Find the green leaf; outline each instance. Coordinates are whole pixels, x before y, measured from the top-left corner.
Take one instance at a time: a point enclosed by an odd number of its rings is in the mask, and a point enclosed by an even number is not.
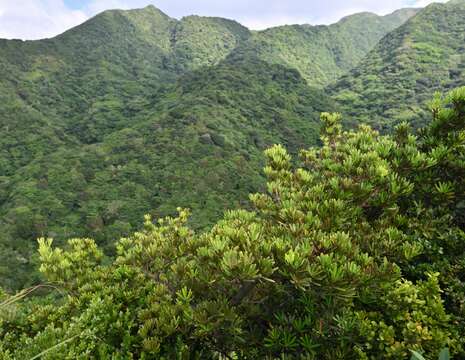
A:
[[[450,353],[448,348],[443,348],[445,349],[442,349],[439,355],[439,360],[450,360]]]
[[[409,350],[412,352],[412,356],[410,360],[425,360],[425,358],[419,353],[413,350]]]

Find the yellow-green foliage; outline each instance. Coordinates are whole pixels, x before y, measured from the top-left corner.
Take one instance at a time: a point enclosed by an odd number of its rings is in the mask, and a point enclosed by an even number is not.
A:
[[[380,38],[414,14],[414,10],[402,10],[384,17],[365,13],[350,17],[330,26],[314,26],[279,27],[271,31],[253,32],[234,21],[220,18],[189,16],[176,21],[151,5],[143,9],[106,11],[54,38],[35,41],[0,40],[0,253],[0,284],[8,289],[19,289],[37,282],[35,240],[39,237],[53,237],[57,246],[63,245],[68,237],[91,237],[109,254],[114,254],[114,240],[140,228],[140,219],[146,212],[156,217],[172,215],[179,203],[194,210],[189,222],[195,229],[209,227],[220,218],[224,210],[244,205],[248,193],[260,190],[262,183],[263,150],[275,143],[283,143],[290,152],[315,144],[318,139],[318,116],[321,111],[332,109],[331,102],[321,89],[314,89],[308,85],[323,86],[354,66]]]
[[[462,213],[455,210],[464,202],[465,89],[458,89],[443,100],[438,97],[433,106],[434,122],[418,136],[412,135],[406,125],[399,126],[394,136],[383,136],[363,125],[357,131],[343,132],[338,114],[323,114],[322,147],[301,151],[301,161],[295,164],[283,146],[275,146],[266,151],[267,192],[251,195],[254,211],[230,210],[209,232],[197,233],[187,226],[189,211],[178,208],[178,217],[155,220],[145,217],[144,229],[118,242],[116,259],[106,259],[92,240],[70,240],[68,249],[53,248],[51,240],[39,240],[40,269],[51,285],[63,292],[16,303],[15,316],[1,307],[0,354],[3,358],[28,359],[40,354],[43,359],[105,358],[124,359],[263,359],[409,359],[411,350],[436,355],[447,345],[453,355],[463,356],[463,307],[464,291],[457,286],[463,276],[464,236]]]

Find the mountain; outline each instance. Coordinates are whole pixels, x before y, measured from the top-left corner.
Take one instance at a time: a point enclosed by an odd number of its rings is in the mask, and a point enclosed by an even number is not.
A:
[[[443,91],[465,84],[465,0],[457,0],[444,4],[432,4],[382,39],[376,47],[365,57],[363,61],[334,85],[329,86],[329,92],[340,105],[346,119],[352,124],[362,121],[381,129],[388,130],[401,121],[406,120],[416,126],[423,125],[429,117],[426,104],[433,96],[436,91]]]
[[[172,83],[183,72],[208,65],[215,65],[234,52],[238,58],[243,51],[241,46],[264,60],[298,69],[304,78],[316,84],[326,83],[326,74],[332,78],[341,73],[342,69],[334,69],[337,58],[326,46],[325,54],[321,56],[313,49],[333,40],[322,35],[328,33],[337,34],[336,27],[343,35],[351,23],[371,24],[374,37],[367,44],[359,39],[366,36],[367,28],[352,26],[353,30],[344,36],[343,44],[365,44],[362,49],[367,52],[376,42],[377,38],[411,14],[411,10],[401,11],[386,17],[364,14],[350,17],[333,26],[325,27],[296,26],[295,36],[285,38],[292,43],[308,43],[311,48],[301,52],[301,58],[308,63],[302,67],[295,61],[281,60],[289,49],[280,47],[288,27],[281,27],[262,32],[253,33],[236,22],[224,19],[192,16],[176,21],[151,5],[143,9],[126,11],[106,11],[83,24],[53,39],[37,41],[16,41],[0,40],[0,111],[2,128],[15,139],[0,139],[1,151],[6,153],[0,160],[2,164],[1,176],[10,174],[33,159],[36,153],[47,153],[62,145],[73,146],[82,143],[88,144],[101,141],[106,134],[124,128],[138,108],[154,95],[161,86]],[[275,42],[277,51],[273,56],[261,53],[261,44],[264,40]],[[333,64],[327,70],[313,64],[319,59],[324,63]],[[310,33],[320,34],[315,47]],[[311,75],[307,69],[317,69],[318,74]],[[344,57],[343,63],[352,63],[357,60],[348,60]],[[362,56],[359,48],[356,58]]]
[[[293,152],[318,142],[319,113],[334,108],[332,100],[323,93],[323,86],[345,72],[376,44],[379,38],[414,14],[414,10],[403,10],[386,17],[364,14],[349,17],[334,25],[282,27],[254,33],[238,23],[227,19],[191,16],[176,21],[151,5],[143,9],[106,11],[55,38],[37,41],[0,40],[0,177],[0,284],[9,288],[19,288],[30,282],[37,236],[53,237],[59,243],[72,237],[93,237],[112,255],[114,240],[137,229],[144,214],[150,213],[155,217],[173,214],[178,205],[194,209],[191,223],[194,228],[205,228],[219,218],[224,211],[246,202],[248,193],[259,190],[263,183],[263,149],[275,143],[283,143]],[[290,58],[286,58],[289,48],[282,46],[288,42],[303,47]],[[264,51],[269,45],[277,49]]]
[[[355,66],[378,42],[382,37],[402,24],[417,13],[419,9],[403,9],[386,16],[380,16],[370,13],[362,13],[346,17],[337,23],[328,26],[294,25],[278,27],[255,33],[250,39],[239,47],[235,53],[244,56],[257,56],[270,63],[277,63],[297,69],[310,85],[323,87],[335,81]]]
[[[192,224],[196,227],[205,227],[220,216],[224,210],[246,201],[248,193],[258,190],[263,182],[258,169],[262,168],[262,151],[275,143],[284,143],[294,150],[314,144],[318,136],[318,114],[330,106],[320,89],[311,90],[296,71],[258,61],[239,64],[224,62],[212,68],[198,70],[180,78],[173,87],[160,97],[156,104],[149,104],[132,117],[132,123],[107,135],[100,143],[61,146],[47,154],[42,154],[10,175],[3,177],[1,214],[1,243],[16,251],[3,264],[8,275],[13,265],[16,270],[15,280],[19,282],[20,277],[16,260],[24,262],[24,273],[26,277],[30,264],[28,255],[35,247],[34,239],[40,236],[52,236],[59,242],[68,238],[90,236],[111,248],[106,240],[127,234],[139,224],[143,214],[150,213],[156,217],[174,213],[177,206],[189,206],[193,211]]]
[[[465,84],[465,0],[453,0],[446,4],[434,4],[422,10],[404,9],[384,17],[362,12],[328,26],[293,25],[254,32],[229,19],[191,16],[176,21],[153,6],[128,11],[108,10],[55,38],[37,41],[0,40],[0,359],[121,358],[231,358],[406,359],[412,356],[465,358],[464,228],[465,224],[465,86],[436,99],[428,117],[425,103],[435,92]],[[394,134],[383,134],[364,125],[357,131],[344,131],[340,115],[333,110],[341,110],[349,128],[365,122],[387,133],[403,119],[416,126],[431,122],[419,132],[402,124]]]

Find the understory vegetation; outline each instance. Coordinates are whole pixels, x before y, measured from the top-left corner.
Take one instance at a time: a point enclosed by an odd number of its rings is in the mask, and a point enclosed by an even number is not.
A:
[[[340,114],[322,113],[321,146],[302,150],[298,159],[293,159],[283,146],[277,145],[266,150],[266,191],[249,196],[254,208],[228,211],[210,230],[197,232],[188,227],[189,210],[179,209],[175,217],[156,219],[146,215],[143,230],[117,241],[117,255],[112,260],[90,239],[71,239],[65,248],[55,248],[51,239],[39,238],[40,271],[47,280],[43,284],[14,295],[0,294],[0,358],[6,359],[65,359],[111,358],[122,359],[408,359],[411,355],[428,359],[446,356],[445,348],[458,358],[464,357],[465,309],[465,247],[465,88],[459,88],[442,97],[438,94],[431,103],[432,122],[415,134],[406,123],[399,124],[392,135],[382,135],[365,124],[355,130],[343,131]]]

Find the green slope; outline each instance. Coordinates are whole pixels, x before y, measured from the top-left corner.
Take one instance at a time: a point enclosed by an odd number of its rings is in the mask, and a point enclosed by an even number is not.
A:
[[[377,43],[385,35],[402,24],[419,10],[413,9],[403,9],[386,16],[379,16],[369,13],[362,13],[346,17],[337,23],[329,26],[292,25],[273,28],[261,32],[257,32],[246,42],[236,50],[236,56],[258,56],[267,62],[280,64],[297,69],[310,85],[323,87],[335,81],[342,75],[346,73],[356,65]]]
[[[232,46],[230,38],[241,38],[247,35],[247,30],[239,25],[227,20],[208,18],[198,21],[187,18],[180,22],[170,18],[152,6],[143,9],[127,11],[106,11],[83,24],[53,39],[37,41],[0,41],[0,58],[5,65],[0,68],[0,92],[9,95],[16,93],[24,104],[35,108],[57,125],[62,125],[66,131],[85,143],[100,141],[104,135],[124,126],[134,109],[153,95],[162,84],[172,83],[182,70],[216,63],[227,56],[226,47]],[[211,30],[203,31],[203,42],[192,41],[189,48],[185,39],[195,32],[195,28],[206,30],[208,22],[214,24]]]
[[[195,16],[188,16],[178,22],[171,36],[172,44],[174,53],[178,65],[182,70],[191,69],[195,69],[207,65],[215,65],[226,58],[237,46],[248,39],[251,34],[249,30],[238,23],[227,19]]]
[[[435,91],[442,91],[465,84],[465,1],[461,0],[443,4],[432,4],[383,39],[351,73],[339,80],[337,84],[328,89],[341,106],[341,110],[351,123],[362,121],[370,123],[382,129],[391,129],[393,125],[405,119],[417,126],[424,123],[429,117],[425,103],[431,99]]]
[[[59,242],[67,238],[90,236],[96,239],[111,252],[112,244],[107,241],[129,233],[138,226],[143,215],[149,211],[155,216],[171,214],[177,206],[191,207],[194,212],[192,220],[194,227],[207,227],[227,209],[247,200],[247,194],[258,189],[261,180],[262,151],[267,146],[280,142],[292,150],[315,144],[318,132],[318,114],[333,107],[323,92],[308,85],[313,83],[320,87],[339,73],[345,71],[385,33],[409,16],[411,11],[403,11],[387,17],[363,14],[348,18],[330,27],[296,27],[295,42],[309,42],[301,53],[307,64],[302,68],[297,62],[271,58],[261,51],[261,39],[274,42],[278,53],[288,50],[281,47],[288,27],[253,33],[236,22],[225,19],[191,16],[176,21],[154,7],[125,11],[107,11],[53,39],[34,41],[0,41],[0,227],[0,282],[8,287],[20,287],[31,281],[32,253],[36,246],[35,239],[40,236],[54,237]],[[317,70],[319,79],[309,82],[309,70],[318,67],[313,49],[324,48],[321,65],[329,58],[329,67]],[[336,40],[339,46],[323,45]],[[371,36],[365,37],[368,28]]]
[[[2,232],[0,242],[11,252],[3,270],[3,282],[10,287],[18,286],[29,280],[29,270],[34,260],[28,257],[35,247],[34,239],[40,236],[52,236],[58,241],[77,236],[91,236],[111,249],[107,240],[129,233],[138,226],[143,215],[150,212],[156,217],[173,213],[179,205],[193,208],[192,224],[196,227],[204,227],[220,216],[224,211],[247,200],[247,194],[258,189],[262,181],[260,170],[264,148],[275,143],[283,143],[295,149],[315,143],[318,132],[318,114],[330,107],[320,90],[311,90],[297,71],[255,60],[239,63],[224,62],[214,67],[203,68],[179,78],[175,86],[160,91],[155,100],[141,107],[125,127],[104,136],[100,143],[57,146],[56,150],[35,158],[9,176],[5,176],[2,188],[5,201],[0,206]],[[14,267],[15,275],[10,274]]]

